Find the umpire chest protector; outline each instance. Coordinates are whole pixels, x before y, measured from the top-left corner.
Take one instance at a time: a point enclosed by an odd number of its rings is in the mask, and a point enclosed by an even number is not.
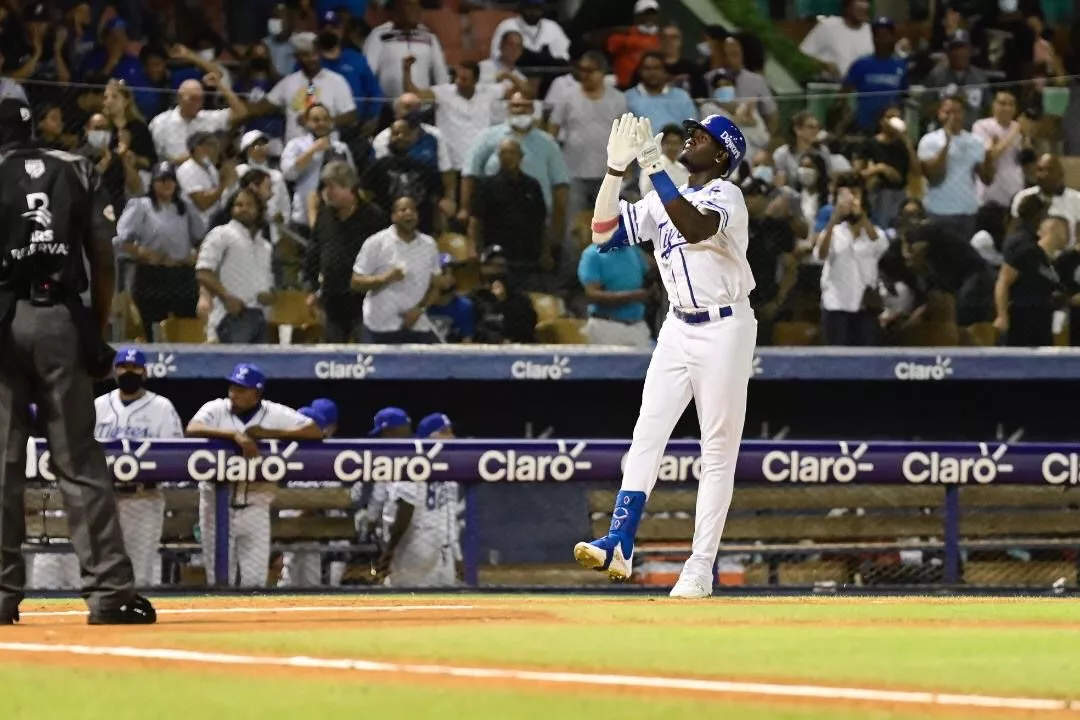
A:
[[[112,223],[115,217],[112,207],[104,203],[98,190],[99,180],[89,159],[63,151],[39,148],[17,148],[0,154],[0,262],[0,318],[6,318],[17,299],[23,298],[44,304],[56,304],[85,291],[88,285],[84,262],[84,251],[98,223]]]

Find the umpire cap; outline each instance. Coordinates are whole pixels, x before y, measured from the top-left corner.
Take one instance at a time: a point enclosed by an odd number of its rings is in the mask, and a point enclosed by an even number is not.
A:
[[[700,121],[693,119],[684,120],[683,127],[688,131],[696,128],[704,131],[718,143],[727,153],[729,157],[728,165],[721,177],[726,179],[739,167],[746,153],[747,142],[743,134],[736,124],[724,116],[717,114],[713,114]]]
[[[17,143],[26,143],[33,138],[34,117],[33,112],[28,104],[20,98],[6,97],[0,101],[0,146],[4,146]]]

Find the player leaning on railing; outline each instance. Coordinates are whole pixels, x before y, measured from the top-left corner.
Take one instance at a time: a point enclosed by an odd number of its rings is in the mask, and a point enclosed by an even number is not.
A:
[[[741,191],[726,179],[740,165],[747,143],[736,125],[720,115],[684,122],[688,137],[677,160],[690,171],[689,185],[678,189],[663,168],[658,135],[654,139],[649,121],[626,114],[614,123],[608,144],[608,171],[597,197],[592,225],[594,241],[603,253],[650,241],[671,303],[670,316],[663,326],[646,375],[641,407],[608,536],[575,546],[575,557],[584,567],[607,571],[615,579],[631,575],[635,535],[647,498],[654,486],[669,436],[693,396],[697,408],[702,440],[701,473],[692,551],[671,596],[698,599],[712,594],[713,566],[732,495],[737,454],[742,433],[758,323],[748,300],[755,283],[747,260],[748,216]],[[648,174],[655,190],[637,203],[620,202],[618,195],[626,169],[636,158],[643,173]]]

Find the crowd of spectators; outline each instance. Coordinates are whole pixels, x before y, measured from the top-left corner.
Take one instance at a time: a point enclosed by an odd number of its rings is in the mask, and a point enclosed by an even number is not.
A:
[[[302,297],[322,340],[390,343],[575,341],[648,347],[664,319],[668,303],[648,252],[596,254],[582,229],[605,171],[604,144],[613,119],[627,111],[649,118],[661,134],[664,163],[678,181],[683,119],[717,113],[736,121],[748,139],[748,160],[732,179],[744,190],[751,226],[750,253],[761,344],[801,341],[843,345],[944,342],[961,328],[994,327],[994,341],[1020,345],[1048,341],[1078,307],[1080,192],[1066,186],[1067,155],[1080,154],[1080,58],[1046,21],[1037,1],[1006,4],[975,16],[946,1],[928,26],[901,26],[886,17],[872,18],[867,0],[843,0],[840,16],[818,18],[799,46],[834,90],[831,99],[774,97],[764,71],[766,52],[758,38],[713,24],[694,46],[656,0],[603,4],[622,9],[599,26],[557,22],[545,1],[471,3],[504,10],[480,38],[464,25],[428,27],[424,13],[445,3],[416,0],[252,2],[240,19],[230,6],[228,39],[206,22],[185,22],[183,3],[2,0],[0,4],[0,95],[26,96],[36,112],[39,142],[90,156],[120,213],[116,242],[124,290],[139,318],[138,337],[165,340],[161,320],[200,319],[208,341],[269,342],[272,309],[286,297]],[[579,317],[571,331],[542,332],[553,304],[556,316]],[[650,191],[649,179],[630,174],[624,189],[628,200]],[[1065,107],[1046,112],[1062,92],[1071,98]]]

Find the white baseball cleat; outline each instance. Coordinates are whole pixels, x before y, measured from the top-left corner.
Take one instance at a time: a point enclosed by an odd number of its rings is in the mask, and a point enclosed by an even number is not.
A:
[[[682,599],[698,599],[707,598],[712,596],[712,584],[709,579],[682,574],[679,578],[677,582],[670,593],[670,597]]]
[[[605,547],[593,543],[602,543],[606,538],[590,543],[582,542],[577,544],[574,549],[574,557],[581,566],[587,569],[594,569],[606,572],[611,578],[623,580],[631,577],[633,554],[632,550],[629,558],[624,556],[620,543],[615,543],[613,548]]]

